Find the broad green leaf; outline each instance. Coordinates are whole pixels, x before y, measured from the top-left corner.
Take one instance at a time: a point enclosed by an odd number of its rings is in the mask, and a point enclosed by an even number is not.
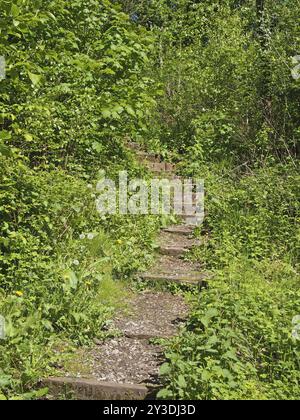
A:
[[[34,86],[38,85],[40,83],[41,79],[42,76],[37,74],[32,73],[29,71],[28,70],[28,74],[31,81]]]
[[[33,141],[33,136],[31,134],[27,133],[24,135],[25,140],[29,142]]]
[[[110,110],[108,109],[104,109],[103,111],[102,109],[102,114],[104,118],[111,118],[112,114]]]
[[[11,133],[5,130],[1,131],[0,132],[0,140],[7,140],[11,139]]]
[[[12,155],[11,149],[7,146],[3,144],[0,143],[0,154],[7,157]]]
[[[0,374],[0,388],[3,388],[9,386],[11,382],[11,376],[3,374]]]
[[[126,108],[127,113],[132,116],[136,116],[136,114],[133,108],[131,107],[133,106],[127,105]]]
[[[14,18],[19,16],[20,12],[20,11],[19,7],[15,4],[12,4],[11,11],[11,13]]]
[[[169,390],[165,389],[161,390],[160,390],[157,395],[157,398],[162,399],[166,399],[171,397],[172,395],[172,394]]]
[[[160,368],[160,373],[161,375],[165,375],[169,374],[170,370],[170,367],[168,363],[164,363]]]
[[[78,285],[78,279],[74,271],[70,270],[66,270],[63,276],[66,282],[68,287],[71,289],[76,290]]]
[[[187,386],[186,380],[185,379],[183,375],[179,375],[178,380],[178,385],[182,388],[186,388]]]

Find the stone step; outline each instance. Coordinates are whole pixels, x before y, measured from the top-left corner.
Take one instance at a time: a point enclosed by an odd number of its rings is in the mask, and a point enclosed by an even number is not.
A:
[[[73,398],[77,400],[114,400],[112,401],[121,400],[149,400],[154,399],[157,392],[157,388],[143,385],[123,384],[107,382],[101,382],[94,379],[86,379],[72,378],[66,377],[68,378],[51,378],[41,381],[41,386],[49,389],[49,396],[55,398],[63,398],[68,399]]]
[[[171,274],[157,273],[159,274],[149,273],[143,273],[139,275],[139,279],[146,281],[174,283],[176,284],[199,285],[203,285],[207,284],[207,276],[205,273],[193,274],[189,273]]]
[[[174,181],[175,180],[181,180],[181,178],[175,175],[173,171],[153,171],[153,170],[151,171],[154,179],[155,178],[162,180],[164,179],[169,181],[170,182]]]
[[[196,227],[201,225],[202,221],[202,218],[198,216],[192,215],[184,214],[180,216],[184,221],[187,226],[192,226]]]
[[[174,234],[178,234],[186,236],[190,236],[193,234],[193,230],[191,227],[184,225],[181,225],[177,226],[173,226],[163,229],[164,232]]]
[[[165,170],[171,172],[176,171],[176,165],[175,165],[171,163],[165,162]]]
[[[130,314],[118,313],[111,326],[112,331],[119,331],[127,338],[133,340],[150,340],[156,338],[169,338],[177,335],[179,319],[184,321],[188,317],[189,308],[183,298],[178,296],[174,296],[171,292],[153,291],[147,290],[128,298],[127,304],[130,309]],[[124,344],[120,344],[120,348],[124,349],[126,345],[124,340]],[[128,348],[132,349],[135,345],[129,345]],[[141,379],[145,384],[146,379]],[[107,376],[104,380],[110,380]],[[180,262],[182,266],[185,263]]]
[[[147,162],[154,163],[161,163],[161,160],[159,156],[154,153],[149,153],[142,151],[138,151],[136,154],[139,161],[146,164]]]
[[[128,148],[134,151],[141,150],[142,148],[143,147],[139,144],[134,142],[128,142],[127,145]]]
[[[160,174],[158,175],[163,176],[167,177],[167,175],[174,175],[173,173],[174,169],[173,165],[169,164],[165,162],[155,162],[148,161],[144,162],[146,167],[153,172],[155,173],[153,174]]]
[[[159,249],[159,251],[161,255],[165,255],[177,257],[182,256],[189,251],[189,248],[184,247],[180,246],[161,246]]]

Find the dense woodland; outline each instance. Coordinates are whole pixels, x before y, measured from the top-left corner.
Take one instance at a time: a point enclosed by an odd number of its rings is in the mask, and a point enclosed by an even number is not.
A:
[[[300,314],[299,249],[299,206],[300,84],[294,57],[300,54],[300,0],[114,0],[0,0],[0,55],[6,58],[6,78],[0,82],[0,313],[6,320],[6,340],[0,340],[0,399],[40,397],[43,391],[37,391],[36,384],[40,377],[50,375],[64,353],[56,350],[89,344],[95,337],[106,338],[105,326],[132,276],[152,260],[155,236],[165,220],[156,216],[99,216],[95,207],[94,188],[103,169],[112,178],[125,169],[134,177],[149,176],[127,147],[128,141],[137,142],[175,163],[182,175],[205,178],[206,187],[206,218],[197,235],[210,238],[190,256],[214,274],[214,283],[195,300],[187,329],[167,347],[167,362],[161,369],[165,384],[159,398],[192,399],[300,399],[300,341],[292,335],[294,317]]]

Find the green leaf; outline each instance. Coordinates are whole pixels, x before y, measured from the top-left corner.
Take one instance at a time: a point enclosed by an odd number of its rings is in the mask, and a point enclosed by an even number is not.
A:
[[[0,154],[7,157],[12,155],[11,149],[7,146],[3,144],[0,143]]]
[[[75,273],[71,270],[67,270],[64,274],[63,276],[67,284],[68,288],[73,289],[71,290],[76,290],[78,285],[78,279]]]
[[[131,107],[133,106],[127,105],[126,108],[127,113],[132,116],[136,116],[136,114],[133,108]]]
[[[4,130],[0,132],[0,154],[7,157],[10,156],[11,156],[12,152],[11,148],[5,144],[2,143],[2,141],[9,140],[11,137],[11,133],[7,131]]]
[[[216,317],[218,314],[218,310],[214,308],[210,308],[206,313],[206,317],[210,319]]]
[[[187,386],[186,380],[185,379],[183,375],[179,375],[178,380],[178,385],[182,388],[186,388]]]
[[[11,376],[3,374],[0,374],[0,388],[3,388],[9,386],[11,382]]]
[[[120,105],[118,105],[114,107],[113,111],[117,113],[117,114],[121,114],[124,110],[124,108]]]
[[[102,152],[104,147],[103,146],[102,144],[98,142],[94,142],[92,145],[93,151],[94,149],[97,153],[101,153]]]
[[[31,81],[34,86],[38,85],[40,83],[41,79],[42,76],[37,74],[32,73],[29,71],[28,70],[28,74]]]
[[[111,118],[112,113],[111,112],[109,109],[106,109],[102,110],[102,116],[105,118]]]
[[[170,368],[169,364],[168,363],[164,363],[160,368],[160,373],[161,375],[165,375],[169,374],[171,369]]]
[[[35,398],[40,398],[48,394],[49,390],[48,388],[43,388],[39,390],[34,392],[35,396]]]
[[[172,395],[170,391],[166,389],[162,389],[164,390],[160,390],[157,395],[157,398],[160,399],[166,399],[168,398],[172,396],[170,395]]]
[[[19,16],[20,12],[20,11],[19,7],[15,4],[12,4],[11,10],[11,14],[14,18],[18,16]]]
[[[206,382],[210,380],[211,376],[210,372],[206,370],[203,370],[201,374],[202,380]]]
[[[3,140],[9,140],[11,137],[11,133],[5,130],[4,130],[0,132],[0,139]]]
[[[29,141],[33,141],[33,136],[31,134],[27,133],[24,135],[25,140],[31,142]]]

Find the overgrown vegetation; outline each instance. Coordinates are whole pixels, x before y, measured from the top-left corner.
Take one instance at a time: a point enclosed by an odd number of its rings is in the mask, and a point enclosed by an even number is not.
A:
[[[30,393],[40,375],[46,375],[60,356],[61,343],[83,344],[97,336],[105,337],[105,325],[124,292],[122,282],[151,259],[153,238],[159,226],[157,217],[100,217],[95,208],[95,187],[99,172],[105,170],[112,179],[124,168],[133,176],[144,174],[125,147],[128,140],[140,142],[176,162],[184,175],[203,177],[206,181],[206,217],[201,234],[210,238],[192,256],[215,274],[209,288],[196,298],[187,330],[169,346],[167,363],[162,368],[166,383],[160,397],[208,399],[299,399],[299,341],[292,337],[292,318],[300,314],[299,259],[299,81],[291,77],[292,57],[299,54],[299,1],[167,0],[101,0],[0,0],[0,55],[6,58],[6,78],[0,82],[0,313],[6,320],[7,340],[0,340],[0,398],[28,398],[38,396]]]
[[[47,373],[59,355],[55,350],[61,340],[69,340],[78,345],[97,336],[105,336],[104,325],[111,317],[113,308],[124,293],[122,285],[112,279],[124,280],[131,272],[140,268],[151,258],[153,236],[159,225],[156,218],[100,217],[96,210],[94,193],[99,171],[106,170],[113,178],[120,168],[127,169],[133,176],[141,171],[125,148],[126,138],[137,138],[144,132],[147,115],[153,105],[151,80],[141,73],[147,65],[152,38],[145,30],[133,26],[126,15],[116,9],[107,1],[10,1],[0,0],[0,52],[7,60],[6,79],[0,81],[1,126],[0,137],[0,218],[0,312],[6,321],[6,340],[0,340],[0,395],[7,397],[29,391],[40,376]]]
[[[172,151],[174,160],[178,162],[183,174],[206,179],[206,217],[201,234],[209,238],[192,256],[214,273],[214,280],[209,282],[209,289],[201,293],[200,300],[195,299],[194,309],[186,332],[170,346],[167,354],[169,362],[161,369],[166,378],[166,388],[160,393],[161,397],[186,399],[299,399],[299,341],[292,337],[292,320],[299,312],[299,163],[299,82],[292,77],[293,58],[299,51],[299,1],[284,2],[258,1],[199,1],[181,0],[174,2],[154,0],[150,2],[125,2],[139,23],[156,35],[156,66],[151,76],[161,83],[165,91],[158,104],[156,124],[149,136],[154,148],[158,142],[161,150]]]
[[[299,277],[296,272],[290,265],[277,261],[252,262],[241,258],[232,260],[223,271],[217,271],[211,287],[203,293],[192,314],[187,331],[173,343],[168,352],[169,363],[164,365],[161,370],[169,379],[169,384],[165,390],[161,391],[160,396],[182,399],[226,400],[259,399],[299,399],[299,382],[300,378],[299,361],[299,346],[292,337],[292,319],[300,309]]]

